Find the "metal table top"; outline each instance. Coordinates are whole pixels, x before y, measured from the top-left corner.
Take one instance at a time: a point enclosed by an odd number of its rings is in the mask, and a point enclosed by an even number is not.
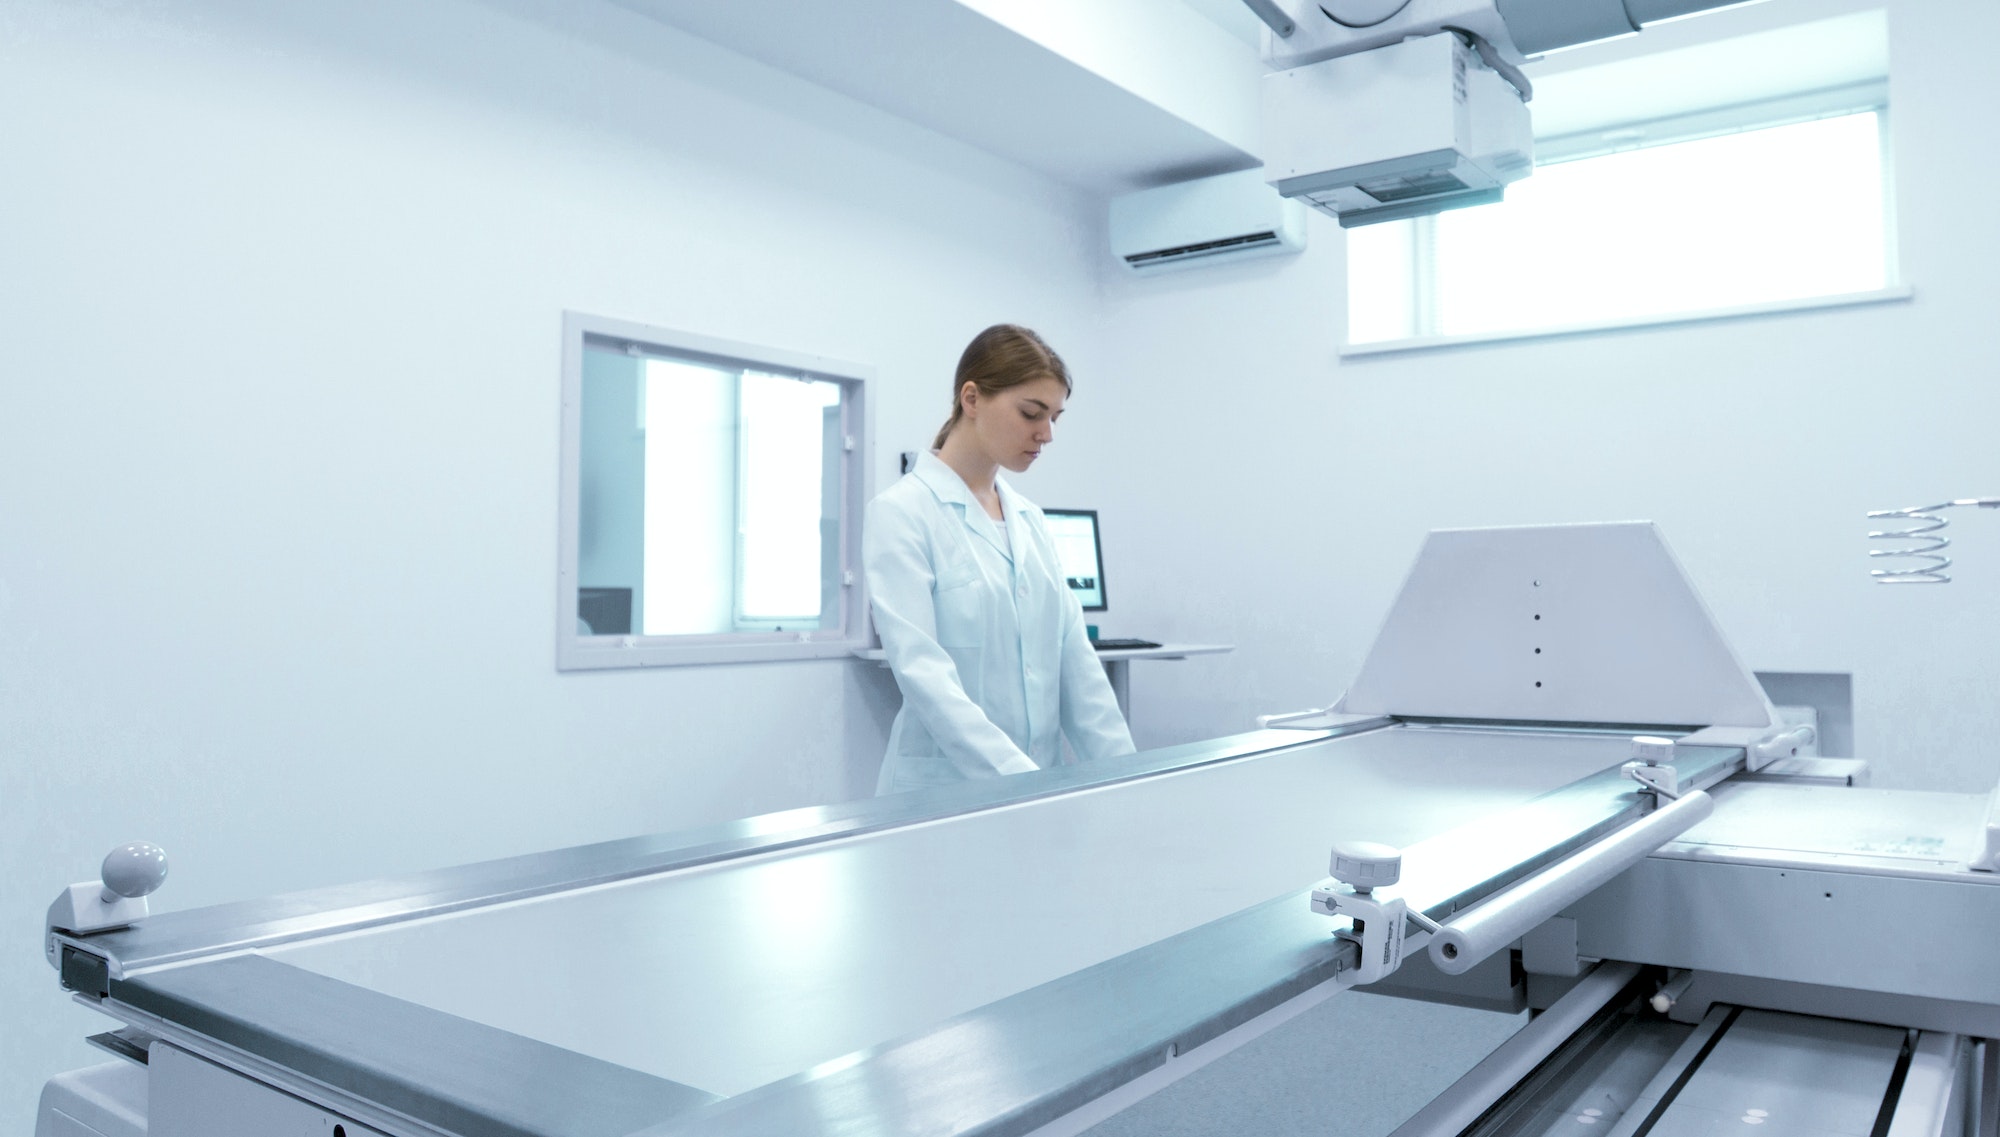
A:
[[[1324,875],[1330,844],[1347,837],[1410,845],[1411,900],[1439,917],[1639,810],[1637,789],[1617,774],[1630,742],[1622,735],[1371,723],[1339,736],[1269,732],[977,785],[733,823],[702,834],[641,839],[157,919],[87,946],[107,961],[108,1013],[367,1118],[415,1119],[408,1132],[496,1132],[587,1137],[630,1134],[633,1116],[709,1134],[772,1131],[905,1132],[921,1113],[936,1132],[1017,1132],[1034,1117],[1075,1106],[1217,1032],[1329,979],[1343,966],[1326,920],[1307,911],[1304,890]],[[1716,771],[1739,751],[1685,755]]]
[[[840,841],[273,949],[269,957],[417,1004],[727,1096],[739,1093],[1076,971],[1312,883],[1324,875],[1330,843],[1345,836],[1408,844],[1596,772],[1622,756],[1602,738],[1476,735],[1438,730],[1392,730]]]

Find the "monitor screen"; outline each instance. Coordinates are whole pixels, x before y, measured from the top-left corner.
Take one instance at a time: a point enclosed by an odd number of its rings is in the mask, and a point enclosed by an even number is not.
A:
[[[588,635],[629,635],[632,631],[633,588],[625,587],[601,587],[583,586],[578,589],[578,617],[588,628]]]
[[[1043,512],[1054,541],[1060,569],[1085,611],[1101,612],[1107,608],[1097,514],[1095,510],[1044,509]]]

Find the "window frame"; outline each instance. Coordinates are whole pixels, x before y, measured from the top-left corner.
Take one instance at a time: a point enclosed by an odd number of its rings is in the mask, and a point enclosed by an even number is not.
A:
[[[1351,337],[1352,305],[1348,304],[1338,352],[1341,357],[1379,355],[1476,344],[1552,338],[1614,330],[1655,327],[1908,300],[1915,292],[1902,280],[1898,245],[1890,104],[1887,79],[1871,80],[1675,116],[1613,124],[1568,135],[1536,139],[1538,168],[1721,135],[1756,131],[1856,113],[1875,113],[1881,157],[1881,199],[1885,281],[1882,288],[1846,293],[1826,293],[1761,302],[1451,334],[1423,330],[1437,326],[1435,277],[1437,242],[1435,214],[1411,220],[1407,282],[1414,335],[1356,342]]]
[[[563,315],[558,561],[556,624],[557,670],[565,671],[847,658],[873,644],[873,632],[861,571],[861,527],[868,494],[872,425],[868,388],[874,370],[848,361],[566,310]],[[585,348],[609,347],[639,356],[654,355],[684,362],[698,362],[840,384],[842,449],[839,523],[840,619],[837,627],[803,631],[757,631],[664,635],[584,635],[577,632],[579,588],[583,368]],[[741,576],[740,557],[731,572]]]

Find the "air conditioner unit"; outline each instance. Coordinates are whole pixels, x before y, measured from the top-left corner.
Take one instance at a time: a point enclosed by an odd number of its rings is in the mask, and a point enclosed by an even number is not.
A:
[[[1444,32],[1269,74],[1264,78],[1264,177],[1283,197],[1300,199],[1337,218],[1343,227],[1427,214],[1454,207],[1500,201],[1504,184],[1528,176],[1533,167],[1533,140],[1528,111],[1519,90],[1479,61],[1455,33]]]
[[[1154,188],[1114,198],[1110,203],[1109,230],[1113,252],[1133,271],[1147,273],[1199,264],[1212,264],[1252,257],[1300,252],[1306,244],[1305,212],[1300,203],[1284,199],[1265,182],[1261,171],[1253,169]]]

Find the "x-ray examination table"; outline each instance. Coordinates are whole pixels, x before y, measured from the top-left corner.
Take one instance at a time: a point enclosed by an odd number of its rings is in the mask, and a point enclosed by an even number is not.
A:
[[[1829,1102],[1856,1093],[1854,1137],[1914,1137],[1993,1125],[1994,1047],[1976,1042],[2000,1034],[2000,880],[1972,870],[1988,802],[1965,795],[1893,794],[1839,785],[1827,768],[1785,762],[1775,719],[1718,725],[1718,718],[1606,716],[1617,728],[1486,714],[1455,717],[1369,705],[1411,690],[1408,671],[1380,641],[1355,686],[1310,729],[1277,729],[984,784],[778,814],[685,834],[635,839],[249,903],[155,916],[97,935],[56,932],[51,949],[66,988],[126,1025],[103,1041],[145,1067],[150,1133],[638,1134],[1073,1132],[1107,1102],[1168,1080],[1182,1055],[1223,1046],[1353,981],[1388,944],[1337,918],[1357,895],[1322,877],[1331,843],[1358,838],[1401,847],[1401,882],[1372,894],[1411,909],[1406,964],[1381,986],[1479,1006],[1547,1008],[1510,1048],[1410,1119],[1411,1134],[1511,1123],[1520,1133],[1602,1122],[1606,1133],[1708,1133],[1727,1124],[1803,1133],[1849,1133]],[[1623,627],[1598,596],[1567,602],[1535,595],[1531,640],[1564,645]],[[1821,1077],[1814,1119],[1734,1102],[1748,1070],[1769,1085]],[[1426,628],[1466,622],[1425,601],[1424,565],[1450,562],[1451,537],[1435,534],[1383,636],[1414,602]],[[1626,770],[1637,724],[1672,742],[1664,789]],[[1671,815],[1683,815],[1599,881],[1573,867]],[[1487,531],[1475,576],[1505,575],[1512,531]],[[1657,540],[1649,527],[1553,538],[1637,549]],[[1550,633],[1539,612],[1589,612],[1587,632]],[[1494,603],[1452,572],[1453,602],[1486,613]],[[1461,628],[1449,652],[1463,662],[1487,633]],[[1533,572],[1535,589],[1563,587],[1555,568]],[[1653,638],[1667,658],[1707,649]],[[1486,961],[1459,969],[1447,940]],[[1634,619],[1685,622],[1673,605]],[[1618,1107],[1571,1106],[1586,1089]],[[1651,996],[1678,1020],[1632,1008]]]

